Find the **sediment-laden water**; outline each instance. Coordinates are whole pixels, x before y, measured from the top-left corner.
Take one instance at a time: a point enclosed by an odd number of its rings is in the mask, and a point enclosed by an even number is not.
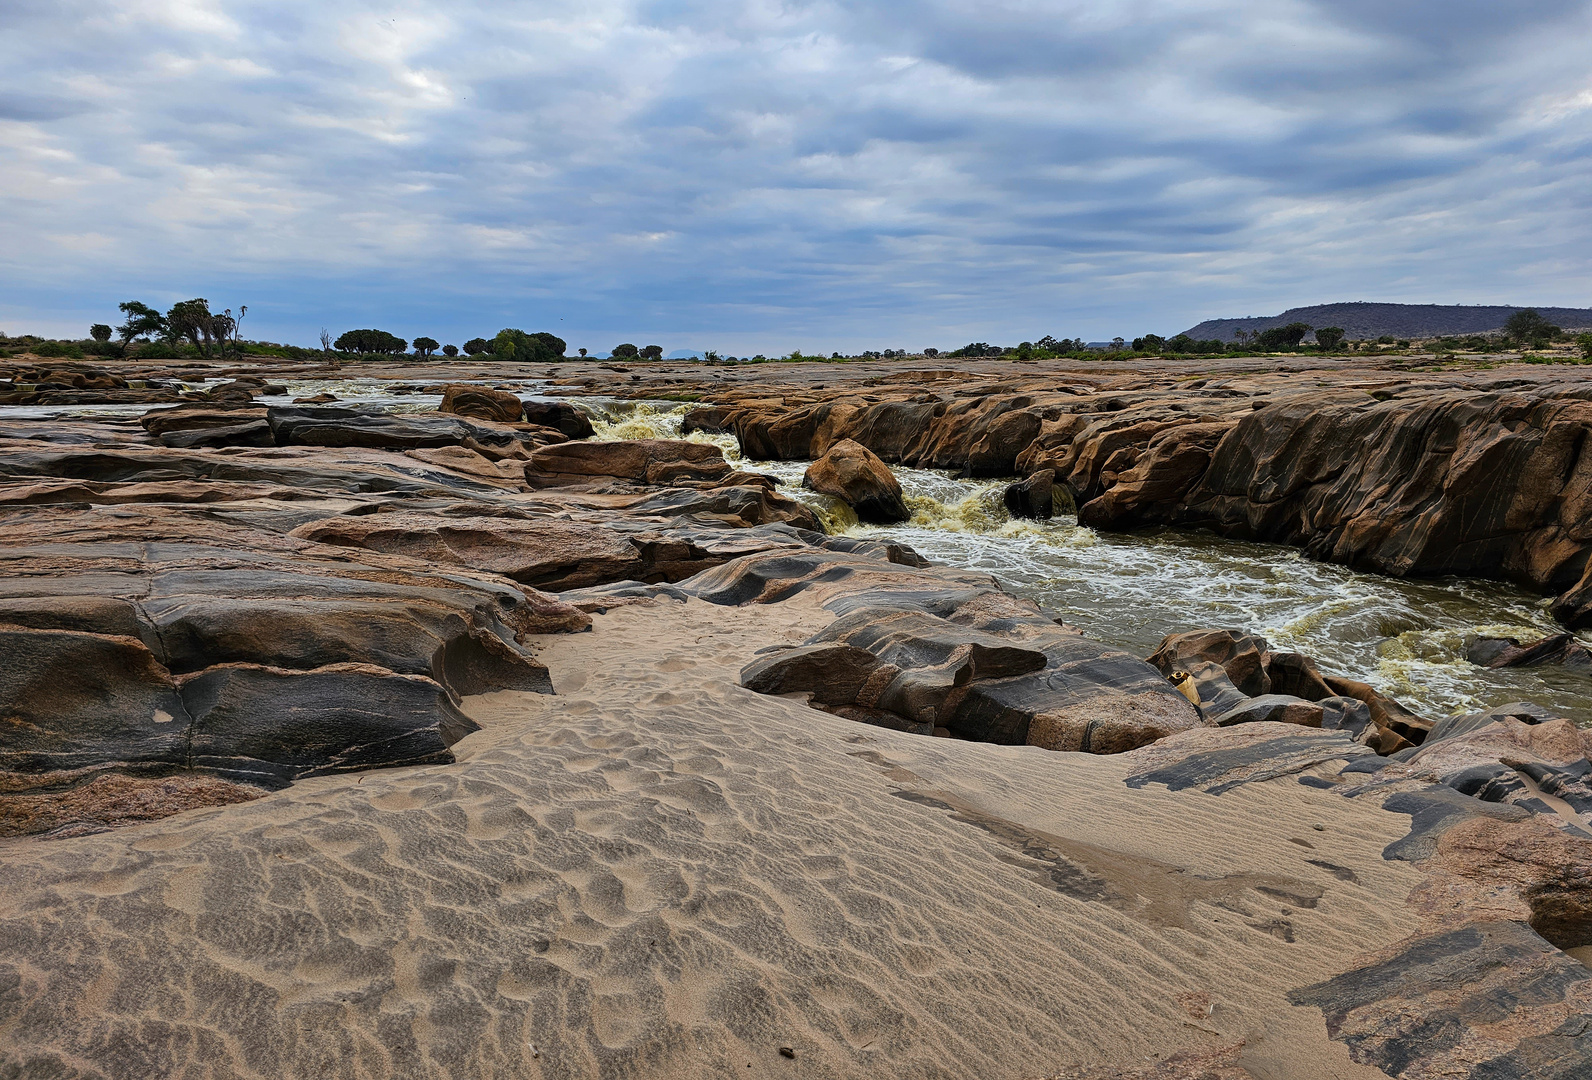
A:
[[[936,563],[992,573],[1012,592],[1031,598],[1095,638],[1146,656],[1170,633],[1211,626],[1261,633],[1273,646],[1312,655],[1327,672],[1361,678],[1430,717],[1522,700],[1532,700],[1592,726],[1592,677],[1555,668],[1488,670],[1463,660],[1464,641],[1480,633],[1530,640],[1563,630],[1548,614],[1546,601],[1509,584],[1462,578],[1400,580],[1310,560],[1294,548],[1229,540],[1204,532],[1164,529],[1124,534],[1096,533],[1067,516],[1044,522],[1013,521],[1001,503],[1005,481],[962,480],[935,471],[895,468],[915,515],[910,523],[885,529],[861,525],[843,503],[799,488],[806,462],[744,462],[741,467],[775,475],[786,484],[785,492],[813,506],[832,531],[899,538]],[[687,408],[670,402],[589,402],[600,438],[678,437]],[[734,438],[694,434],[691,439],[718,444],[738,460]]]

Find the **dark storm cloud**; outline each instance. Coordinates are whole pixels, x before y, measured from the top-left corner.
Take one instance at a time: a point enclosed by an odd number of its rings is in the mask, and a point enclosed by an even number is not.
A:
[[[508,324],[551,325],[596,350],[629,335],[736,351],[1003,340],[1049,332],[1101,337],[1333,299],[1587,303],[1592,75],[1582,47],[1592,26],[1587,2],[1172,0],[921,3],[235,3],[222,0],[28,1],[0,9],[0,123],[8,329],[102,318],[116,299],[220,293],[250,303],[259,333],[309,341],[323,324],[389,324],[397,333],[469,336]]]

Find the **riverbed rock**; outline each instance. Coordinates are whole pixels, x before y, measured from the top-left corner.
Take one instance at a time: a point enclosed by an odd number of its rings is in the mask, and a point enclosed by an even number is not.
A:
[[[825,454],[808,467],[803,478],[803,486],[841,499],[853,508],[862,521],[877,524],[889,524],[908,520],[910,516],[900,484],[879,457],[852,439],[844,439],[833,444]]]
[[[570,439],[583,439],[591,437],[594,433],[592,423],[584,411],[569,402],[524,401],[523,412],[527,422],[557,430]]]
[[[1514,638],[1478,637],[1465,642],[1465,658],[1471,663],[1490,668],[1527,667],[1542,665],[1559,666],[1575,670],[1592,671],[1592,653],[1570,633],[1546,636],[1524,645]]]
[[[1055,470],[1045,469],[1037,471],[1024,480],[1007,486],[1003,494],[1003,501],[1008,513],[1017,518],[1046,520],[1052,516]]]
[[[444,386],[442,400],[438,407],[438,412],[503,423],[518,423],[524,418],[524,408],[519,398],[513,394],[483,386],[455,383]]]
[[[610,442],[566,442],[537,450],[525,467],[526,483],[535,488],[590,484],[605,477],[641,484],[668,485],[685,481],[721,481],[733,471],[718,446],[679,440],[648,439]]]
[[[1269,648],[1264,638],[1229,630],[1195,630],[1167,636],[1147,662],[1168,676],[1173,670],[1192,670],[1192,666],[1200,662],[1210,662],[1220,665],[1235,688],[1247,696],[1253,697],[1271,693],[1271,683],[1265,666]]]
[[[1212,723],[1221,727],[1258,722],[1288,723],[1306,727],[1321,727],[1325,712],[1321,705],[1287,694],[1266,694],[1251,698],[1220,715],[1213,718]]]

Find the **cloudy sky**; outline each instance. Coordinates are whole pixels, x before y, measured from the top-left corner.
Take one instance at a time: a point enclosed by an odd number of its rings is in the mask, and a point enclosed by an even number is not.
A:
[[[1275,313],[1292,305],[1347,300],[1592,306],[1592,0],[939,0],[935,2],[474,2],[374,4],[291,0],[3,0],[0,12],[0,331],[78,334],[130,297],[164,305],[200,294],[219,307],[249,304],[245,336],[312,344],[320,330],[368,326],[455,342],[507,326],[550,330],[597,353],[620,340],[741,353],[957,345],[974,340],[1176,332],[1206,317]]]

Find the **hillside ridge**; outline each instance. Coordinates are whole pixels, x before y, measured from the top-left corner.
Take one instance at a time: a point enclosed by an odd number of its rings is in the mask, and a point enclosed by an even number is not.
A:
[[[1360,301],[1291,308],[1276,316],[1215,319],[1203,321],[1185,332],[1197,340],[1234,341],[1239,329],[1252,333],[1298,321],[1316,327],[1337,326],[1345,330],[1347,339],[1360,340],[1388,335],[1400,338],[1426,338],[1450,335],[1486,333],[1502,329],[1510,316],[1526,306],[1500,305],[1420,305]],[[1535,307],[1545,319],[1567,329],[1592,327],[1592,308]]]

